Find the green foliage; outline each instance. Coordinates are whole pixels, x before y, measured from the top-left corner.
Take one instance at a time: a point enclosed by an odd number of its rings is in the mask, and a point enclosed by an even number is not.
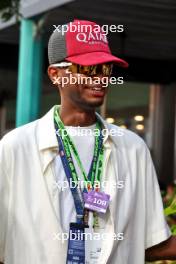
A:
[[[166,192],[167,193],[163,193],[163,197],[164,207],[165,207],[164,212],[165,216],[167,216],[167,221],[170,227],[172,234],[172,235],[176,235],[176,217],[175,219],[176,213],[176,186],[172,185],[173,186],[170,186]],[[172,261],[164,260],[166,261],[161,261],[151,262],[151,264],[176,264],[176,261]]]
[[[18,21],[21,15],[20,16],[19,10],[20,4],[20,0],[0,0],[0,18],[5,22],[9,20],[14,16],[15,16],[17,21]]]
[[[175,196],[171,204],[170,203],[170,207],[169,205],[168,207],[164,209],[164,214],[167,216],[171,215],[176,214],[176,198]]]
[[[176,235],[176,224],[171,226],[171,231],[173,235]]]

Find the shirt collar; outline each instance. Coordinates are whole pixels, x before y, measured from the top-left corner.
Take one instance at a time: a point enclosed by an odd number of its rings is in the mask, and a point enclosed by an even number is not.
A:
[[[117,143],[114,136],[111,134],[111,130],[112,128],[115,129],[115,127],[113,128],[111,124],[107,123],[101,116],[101,115],[96,112],[96,115],[99,119],[103,125],[103,128],[105,132],[104,134],[103,145],[108,148],[109,146],[110,148],[110,142],[113,142],[116,146],[117,144]]]
[[[43,150],[52,148],[57,149],[58,149],[58,144],[55,130],[54,123],[54,107],[56,106],[53,106],[50,110],[50,111],[45,114],[40,120],[39,118],[38,130],[38,134],[39,150]]]

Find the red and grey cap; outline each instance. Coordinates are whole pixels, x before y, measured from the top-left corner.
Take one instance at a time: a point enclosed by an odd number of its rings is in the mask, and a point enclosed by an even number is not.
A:
[[[73,63],[87,66],[110,62],[114,63],[121,67],[127,68],[129,64],[125,61],[115,56],[113,56],[110,50],[105,32],[104,33],[100,26],[93,22],[81,20],[74,20],[74,21],[69,23],[69,24],[58,27],[55,30],[52,34],[49,40],[48,47],[48,52],[49,64],[57,63],[65,60]]]

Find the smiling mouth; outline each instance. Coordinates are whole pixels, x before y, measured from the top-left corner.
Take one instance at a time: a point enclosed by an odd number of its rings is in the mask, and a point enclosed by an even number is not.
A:
[[[96,97],[104,97],[105,93],[105,88],[103,87],[90,87],[88,90],[91,95],[91,96]]]

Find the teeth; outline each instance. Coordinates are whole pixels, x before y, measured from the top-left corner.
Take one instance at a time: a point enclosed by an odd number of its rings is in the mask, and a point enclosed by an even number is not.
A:
[[[94,89],[92,90],[100,91],[103,89],[101,88],[96,87],[91,89]]]

